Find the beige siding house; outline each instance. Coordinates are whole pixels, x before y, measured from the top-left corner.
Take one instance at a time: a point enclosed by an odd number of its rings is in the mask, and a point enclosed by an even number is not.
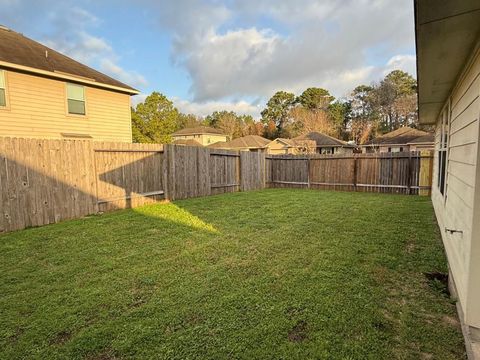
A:
[[[126,85],[24,36],[0,26],[0,136],[61,139],[80,138],[104,141],[117,141],[132,142],[131,124],[130,97],[139,92]]]
[[[267,153],[274,155],[289,154],[294,155],[311,153],[315,153],[316,149],[316,143],[312,140],[302,140],[281,138],[277,138],[270,142],[266,145]]]
[[[204,126],[197,126],[199,127],[188,128],[182,129],[172,134],[172,136],[174,143],[179,144],[183,143],[187,141],[194,141],[198,143],[203,146],[207,146],[219,142],[226,142],[228,137],[224,134],[222,130]]]
[[[415,4],[416,10],[416,30],[419,95],[419,116],[421,124],[435,124],[435,152],[432,200],[449,263],[451,288],[457,294],[460,319],[465,324],[464,331],[467,341],[467,350],[471,358],[480,358],[480,148],[479,144],[480,132],[479,123],[480,103],[480,3],[476,0],[445,0],[439,6],[435,0],[417,0]]]

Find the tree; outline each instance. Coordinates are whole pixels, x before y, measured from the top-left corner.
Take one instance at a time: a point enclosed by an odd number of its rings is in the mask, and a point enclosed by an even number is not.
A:
[[[375,98],[375,89],[373,86],[359,85],[352,92],[350,101],[351,107],[351,121],[349,126],[350,136],[357,144],[364,144],[372,137],[377,126],[377,118]]]
[[[270,98],[266,105],[266,108],[261,112],[262,118],[262,122],[267,125],[269,125],[271,121],[275,124],[277,132],[276,136],[284,136],[284,130],[288,122],[288,118],[289,112],[294,106],[296,101],[294,94],[283,91],[278,91]]]
[[[180,129],[194,127],[198,126],[202,124],[203,119],[196,116],[197,115],[179,113],[177,128]]]
[[[209,115],[205,119],[205,125],[210,126],[223,130],[225,134],[229,136],[230,139],[241,137],[243,133],[243,128],[242,119],[235,112],[231,111],[216,111]]]
[[[416,94],[417,90],[417,83],[415,79],[409,74],[403,71],[399,70],[395,70],[386,75],[385,80],[393,84],[397,94],[397,96],[401,96],[410,95]]]
[[[324,110],[328,108],[328,106],[335,98],[331,96],[328,90],[321,88],[312,87],[305,90],[296,100],[300,105],[309,110],[315,111],[322,109]]]
[[[132,109],[132,134],[135,142],[166,143],[170,143],[172,140],[171,134],[178,129],[179,112],[173,105],[162,93],[154,92],[146,98],[144,102],[137,105],[136,109]]]
[[[381,118],[381,122],[380,126],[383,131],[392,131],[401,126],[407,126],[416,123],[417,119],[417,114],[416,93],[417,87],[416,80],[409,74],[400,70],[394,70],[387,75],[375,89],[375,97]]]
[[[296,136],[305,134],[311,132],[318,132],[323,133],[329,135],[336,135],[336,130],[326,111],[314,111],[307,109],[303,107],[297,107],[292,109],[290,115],[292,119],[292,124],[290,132],[292,136]]]
[[[336,134],[342,138],[347,139],[347,132],[346,130],[351,119],[352,106],[350,101],[335,101],[329,105],[328,110],[329,117],[336,131]]]

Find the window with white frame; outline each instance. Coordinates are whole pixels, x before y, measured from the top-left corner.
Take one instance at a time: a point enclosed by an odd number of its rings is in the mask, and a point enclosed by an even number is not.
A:
[[[5,74],[4,70],[0,70],[0,107],[5,107],[6,105],[6,87]]]
[[[446,181],[446,177],[447,159],[448,153],[449,131],[449,124],[450,120],[449,105],[441,114],[440,140],[438,151],[438,177],[437,182],[439,190],[442,195],[445,195]]]
[[[85,90],[83,86],[71,83],[67,83],[67,93],[68,113],[76,115],[86,115],[85,100]]]

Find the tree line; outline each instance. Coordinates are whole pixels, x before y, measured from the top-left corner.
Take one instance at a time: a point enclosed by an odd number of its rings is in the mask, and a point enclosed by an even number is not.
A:
[[[168,143],[172,141],[171,133],[184,128],[203,125],[221,129],[232,139],[248,135],[259,135],[271,139],[279,137],[291,138],[313,131],[321,132],[347,141],[352,140],[359,144],[364,144],[376,136],[396,129],[402,126],[418,127],[417,104],[417,82],[409,73],[394,69],[379,82],[368,85],[358,85],[346,98],[336,99],[327,89],[312,87],[307,89],[299,95],[284,91],[278,91],[269,99],[258,121],[249,115],[239,115],[232,111],[216,111],[205,117],[181,113],[166,96],[155,91],[132,110],[132,130],[134,142]]]

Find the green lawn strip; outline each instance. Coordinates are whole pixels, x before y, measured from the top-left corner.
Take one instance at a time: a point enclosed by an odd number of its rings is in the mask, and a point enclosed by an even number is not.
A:
[[[281,189],[236,193],[146,206],[17,232],[0,236],[1,311],[0,358],[191,358],[289,358],[370,359],[387,358],[414,359],[422,358],[455,359],[464,357],[463,346],[454,305],[436,284],[431,284],[422,273],[447,271],[446,262],[429,199],[423,197]]]

